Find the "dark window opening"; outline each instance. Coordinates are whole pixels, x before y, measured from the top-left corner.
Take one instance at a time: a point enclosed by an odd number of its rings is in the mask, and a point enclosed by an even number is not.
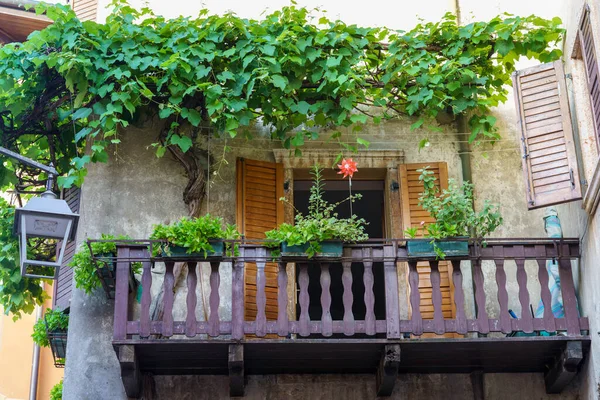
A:
[[[352,204],[353,213],[367,222],[366,231],[371,239],[384,238],[385,227],[384,210],[384,181],[353,181],[352,186],[352,192],[361,194],[363,198]],[[332,299],[331,308],[331,315],[333,320],[342,320],[344,315],[344,308],[342,300],[343,292],[342,278],[343,268],[341,263],[331,263],[330,267],[331,283],[330,290]],[[353,281],[352,284],[353,302],[352,310],[355,320],[364,320],[366,313],[364,298],[365,289],[363,280],[364,268],[363,263],[353,263],[351,267]],[[309,316],[311,320],[321,320],[322,314],[322,308],[320,302],[321,293],[320,278],[321,270],[318,265],[309,265],[308,269],[309,279],[309,285],[308,289],[310,301]],[[385,291],[384,284],[383,263],[373,263],[374,284],[373,289],[375,297],[375,315],[377,320],[385,320]],[[305,215],[308,211],[308,203],[312,181],[294,181],[294,204],[297,210]],[[344,181],[325,181],[325,199],[330,202],[340,202],[349,196],[348,180]],[[340,218],[347,218],[351,215],[349,203],[345,202],[336,209]],[[300,316],[300,305],[297,301],[297,316]],[[297,267],[296,272],[297,282],[299,270]]]

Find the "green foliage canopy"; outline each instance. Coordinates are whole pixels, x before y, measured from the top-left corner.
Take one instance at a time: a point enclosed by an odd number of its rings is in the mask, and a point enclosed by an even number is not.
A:
[[[299,148],[308,140],[319,138],[320,128],[333,128],[334,139],[340,136],[335,127],[354,126],[356,131],[371,118],[376,122],[401,115],[415,116],[415,128],[445,112],[454,115],[468,113],[472,141],[480,137],[498,138],[490,108],[505,100],[515,60],[524,55],[545,62],[559,58],[562,52],[553,46],[562,38],[561,20],[506,15],[458,27],[452,14],[448,14],[438,23],[421,23],[408,32],[348,25],[293,5],[276,11],[261,20],[249,20],[230,14],[219,16],[202,11],[197,18],[182,17],[170,20],[154,15],[149,9],[135,10],[121,0],[114,0],[114,11],[103,24],[79,21],[67,6],[37,6],[37,12],[44,12],[55,22],[46,29],[32,34],[26,43],[0,46],[0,143],[41,161],[52,161],[62,174],[59,184],[65,187],[82,184],[88,163],[107,161],[109,146],[119,144],[122,133],[142,109],[154,111],[166,127],[154,144],[158,157],[173,149],[183,153],[193,152],[199,135],[256,136],[255,124],[269,127],[273,139],[281,140],[286,148]],[[0,174],[0,187],[14,184],[14,178],[5,171]],[[343,143],[349,150],[356,146]]]

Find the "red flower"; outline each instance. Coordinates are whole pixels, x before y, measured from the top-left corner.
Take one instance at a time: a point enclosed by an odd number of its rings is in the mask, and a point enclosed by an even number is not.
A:
[[[348,159],[343,159],[341,163],[342,164],[338,164],[338,168],[341,170],[337,173],[339,174],[343,174],[343,178],[346,178],[348,176],[353,177],[354,172],[358,171],[357,167],[357,163],[355,162],[350,158]]]

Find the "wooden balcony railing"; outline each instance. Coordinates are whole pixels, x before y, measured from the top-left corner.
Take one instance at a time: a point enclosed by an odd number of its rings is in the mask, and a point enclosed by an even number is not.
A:
[[[576,239],[542,239],[502,240],[488,240],[486,247],[471,242],[468,257],[447,259],[453,264],[452,277],[456,317],[449,319],[443,317],[438,262],[434,259],[418,259],[408,257],[404,242],[393,241],[345,246],[342,258],[338,260],[278,259],[277,285],[278,313],[277,320],[266,320],[265,264],[272,261],[266,248],[256,245],[240,244],[238,257],[210,260],[210,314],[207,321],[197,321],[196,316],[196,287],[199,283],[195,266],[199,259],[151,259],[146,245],[124,243],[118,246],[114,331],[114,340],[126,339],[134,335],[144,339],[156,335],[168,338],[175,335],[184,335],[191,338],[201,335],[230,337],[235,340],[242,340],[247,335],[288,337],[291,333],[303,337],[317,334],[325,337],[341,334],[347,337],[384,334],[387,339],[397,339],[410,335],[455,333],[459,334],[500,332],[506,334],[517,331],[528,333],[536,331],[557,332],[576,336],[589,329],[587,317],[580,317],[572,275],[572,260],[579,259],[579,245]],[[187,263],[187,318],[180,321],[173,321],[174,289],[174,267],[176,262]],[[164,279],[164,313],[161,321],[151,320],[150,311],[153,280],[151,270],[155,261],[164,261],[166,268]],[[142,294],[139,320],[130,320],[128,288],[129,268],[132,261],[142,261]],[[429,261],[434,319],[423,319],[420,312],[419,276],[416,265],[420,261]],[[330,309],[332,301],[330,290],[331,280],[329,265],[334,262],[341,262],[343,269],[342,277],[344,314],[342,320],[332,320]],[[256,263],[256,298],[257,314],[254,320],[244,320],[244,271],[246,263]],[[551,295],[548,285],[547,259],[558,261],[564,313],[564,318],[554,318],[551,307]],[[535,318],[530,312],[530,298],[525,260],[536,260],[538,267],[538,278],[544,310],[543,318]],[[356,320],[352,310],[353,299],[351,263],[363,263],[364,301],[366,308],[364,320]],[[308,267],[309,263],[320,265],[320,276],[322,317],[318,320],[311,320],[308,314],[310,305]],[[226,319],[219,315],[220,295],[220,267],[222,262],[232,262],[232,267],[231,315],[231,319]],[[507,260],[515,260],[519,302],[523,311],[519,318],[510,318],[505,264]],[[385,292],[385,320],[375,319],[373,283],[373,264],[377,262],[383,263]],[[471,261],[476,311],[474,319],[468,318],[465,312],[465,293],[460,265],[463,260]],[[299,270],[298,279],[300,312],[297,320],[290,320],[288,313],[288,270],[294,263]],[[398,291],[398,264],[405,261],[408,266],[409,299],[412,311],[410,319],[401,319],[399,301],[408,295]],[[489,299],[484,286],[484,275],[481,266],[486,259],[494,262],[497,299]],[[490,318],[486,311],[486,301],[496,300],[500,310],[497,318]]]
[[[230,395],[243,395],[245,374],[302,373],[377,373],[377,396],[390,396],[399,372],[433,373],[480,372],[544,372],[547,392],[558,393],[573,379],[590,344],[588,318],[580,317],[572,273],[573,261],[580,259],[578,239],[492,239],[484,246],[476,242],[469,243],[469,256],[447,259],[453,266],[451,275],[455,315],[444,314],[439,262],[433,259],[407,257],[406,241],[392,240],[345,246],[341,259],[272,259],[264,246],[240,243],[237,257],[210,260],[209,315],[201,321],[195,317],[198,305],[197,288],[202,281],[198,275],[197,259],[152,259],[148,247],[153,243],[123,242],[118,244],[113,344],[117,353],[126,392],[131,397],[140,396],[142,385],[141,374],[230,374]],[[256,318],[245,318],[244,276],[247,263],[256,264]],[[547,260],[558,262],[564,317],[553,316]],[[141,284],[142,292],[140,307],[132,307],[129,286],[131,262],[142,262]],[[298,303],[297,321],[289,312],[288,274],[295,265],[297,273]],[[175,284],[186,278],[185,319],[174,320]],[[420,273],[416,263],[428,260],[430,267],[431,296],[421,297],[419,290]],[[539,285],[544,310],[543,317],[535,318],[530,311],[532,298],[527,287]],[[267,318],[267,277],[271,294],[275,280],[277,287],[277,319]],[[511,295],[517,295],[521,310],[519,318],[510,317],[509,286]],[[461,261],[471,266],[472,286],[466,287],[461,270]],[[399,289],[399,267],[408,273],[407,289]],[[424,319],[420,311],[422,302],[433,309],[433,319]],[[156,262],[165,262],[164,278],[151,271]],[[231,272],[231,293],[219,289],[226,273],[227,282]],[[418,339],[425,334],[450,334],[452,338]],[[160,318],[151,319],[151,306],[165,310]],[[276,261],[276,276],[265,272],[266,264]],[[364,312],[353,313],[353,302],[364,304]],[[162,285],[164,296],[153,299],[151,293],[159,292],[155,285]],[[510,263],[510,276],[516,265],[516,283],[506,278]],[[354,279],[362,279],[360,290],[353,290]],[[308,290],[320,285],[320,298]],[[401,317],[407,313],[407,298],[412,312],[407,320]],[[228,310],[231,305],[231,314],[221,315],[219,309]],[[331,318],[335,299],[337,318]],[[181,307],[178,303],[175,315],[183,315]],[[530,274],[533,265],[537,265],[537,274]],[[180,273],[187,263],[187,276]],[[355,263],[362,264],[363,268],[352,268]],[[536,282],[527,282],[534,275]]]

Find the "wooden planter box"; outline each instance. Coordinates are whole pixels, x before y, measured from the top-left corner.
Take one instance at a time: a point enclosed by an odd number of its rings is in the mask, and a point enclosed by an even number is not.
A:
[[[420,239],[418,240],[407,241],[407,252],[409,257],[438,257],[434,250],[434,244],[432,239]],[[469,253],[469,245],[468,241],[457,241],[445,240],[443,241],[435,241],[436,246],[441,249],[447,257],[458,256],[467,256]]]
[[[115,299],[116,277],[116,254],[110,253],[104,253],[96,256],[96,263],[97,267],[96,271],[97,275],[101,282],[108,299]],[[132,270],[130,268],[130,273],[129,292],[134,291],[137,287],[137,281],[136,281]]]
[[[338,258],[342,257],[343,249],[343,241],[331,240],[333,241],[326,241],[321,243],[321,252],[315,254],[315,257],[324,258]],[[308,243],[301,245],[288,246],[286,242],[283,242],[281,246],[281,255],[284,257],[306,257],[306,251],[310,245]]]
[[[205,256],[204,252],[192,253],[187,253],[187,248],[180,246],[169,246],[169,251],[161,250],[161,256],[164,258],[198,258],[205,259],[203,258],[222,257],[224,254],[224,240],[209,240],[209,243],[213,249],[213,251],[207,251]]]

